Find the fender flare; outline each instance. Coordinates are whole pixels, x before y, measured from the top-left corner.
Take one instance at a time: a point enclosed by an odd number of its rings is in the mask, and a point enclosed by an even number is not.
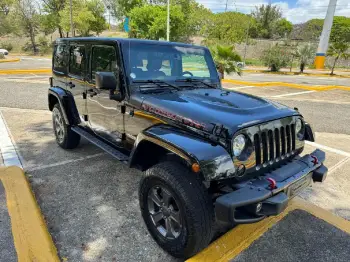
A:
[[[155,144],[175,154],[183,159],[191,166],[195,163],[199,164],[201,172],[205,181],[210,181],[222,179],[234,176],[235,174],[235,168],[230,154],[226,150],[226,149],[219,145],[215,145],[208,141],[175,127],[160,124],[148,128],[138,135],[129,159],[129,165],[133,166],[137,160],[136,157],[139,146],[144,140]]]
[[[49,110],[53,110],[52,109],[50,105],[50,96],[54,96],[57,100],[61,108],[65,123],[68,125],[72,125],[79,124],[80,121],[77,109],[76,108],[74,101],[74,99],[71,94],[66,92],[67,91],[59,87],[50,87],[48,91]]]

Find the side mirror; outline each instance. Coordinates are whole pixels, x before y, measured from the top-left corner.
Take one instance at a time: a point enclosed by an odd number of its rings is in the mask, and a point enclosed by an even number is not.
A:
[[[105,90],[109,90],[109,96],[111,100],[122,101],[123,97],[119,89],[118,80],[113,72],[96,72],[95,76],[96,84],[96,88],[99,89]]]

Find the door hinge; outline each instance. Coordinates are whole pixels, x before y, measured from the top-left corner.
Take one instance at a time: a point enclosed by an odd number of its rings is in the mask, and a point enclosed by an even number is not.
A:
[[[88,121],[88,115],[84,115],[84,121]]]
[[[122,105],[121,108],[121,113],[124,114],[125,114],[126,110],[126,106],[124,105]]]

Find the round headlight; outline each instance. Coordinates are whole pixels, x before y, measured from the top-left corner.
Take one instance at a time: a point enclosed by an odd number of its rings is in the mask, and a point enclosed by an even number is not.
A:
[[[234,156],[239,156],[242,152],[244,149],[246,144],[246,140],[244,135],[239,135],[235,137],[233,141],[233,152]]]
[[[302,131],[303,125],[302,121],[299,117],[296,121],[296,133],[298,134]]]

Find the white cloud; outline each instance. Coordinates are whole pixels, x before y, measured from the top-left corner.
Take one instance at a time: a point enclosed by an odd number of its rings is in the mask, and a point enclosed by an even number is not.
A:
[[[301,23],[313,18],[324,18],[326,14],[327,8],[330,0],[297,0],[296,4],[292,7],[288,5],[288,1],[282,1],[273,3],[280,6],[284,16],[289,20],[294,23]],[[233,11],[237,10],[237,11],[245,13],[250,13],[257,6],[262,4],[266,4],[270,1],[266,0],[228,0],[228,10]],[[200,3],[209,8],[215,12],[222,12],[225,10],[226,0],[196,0]],[[336,15],[350,17],[350,0],[338,0],[337,3]]]

